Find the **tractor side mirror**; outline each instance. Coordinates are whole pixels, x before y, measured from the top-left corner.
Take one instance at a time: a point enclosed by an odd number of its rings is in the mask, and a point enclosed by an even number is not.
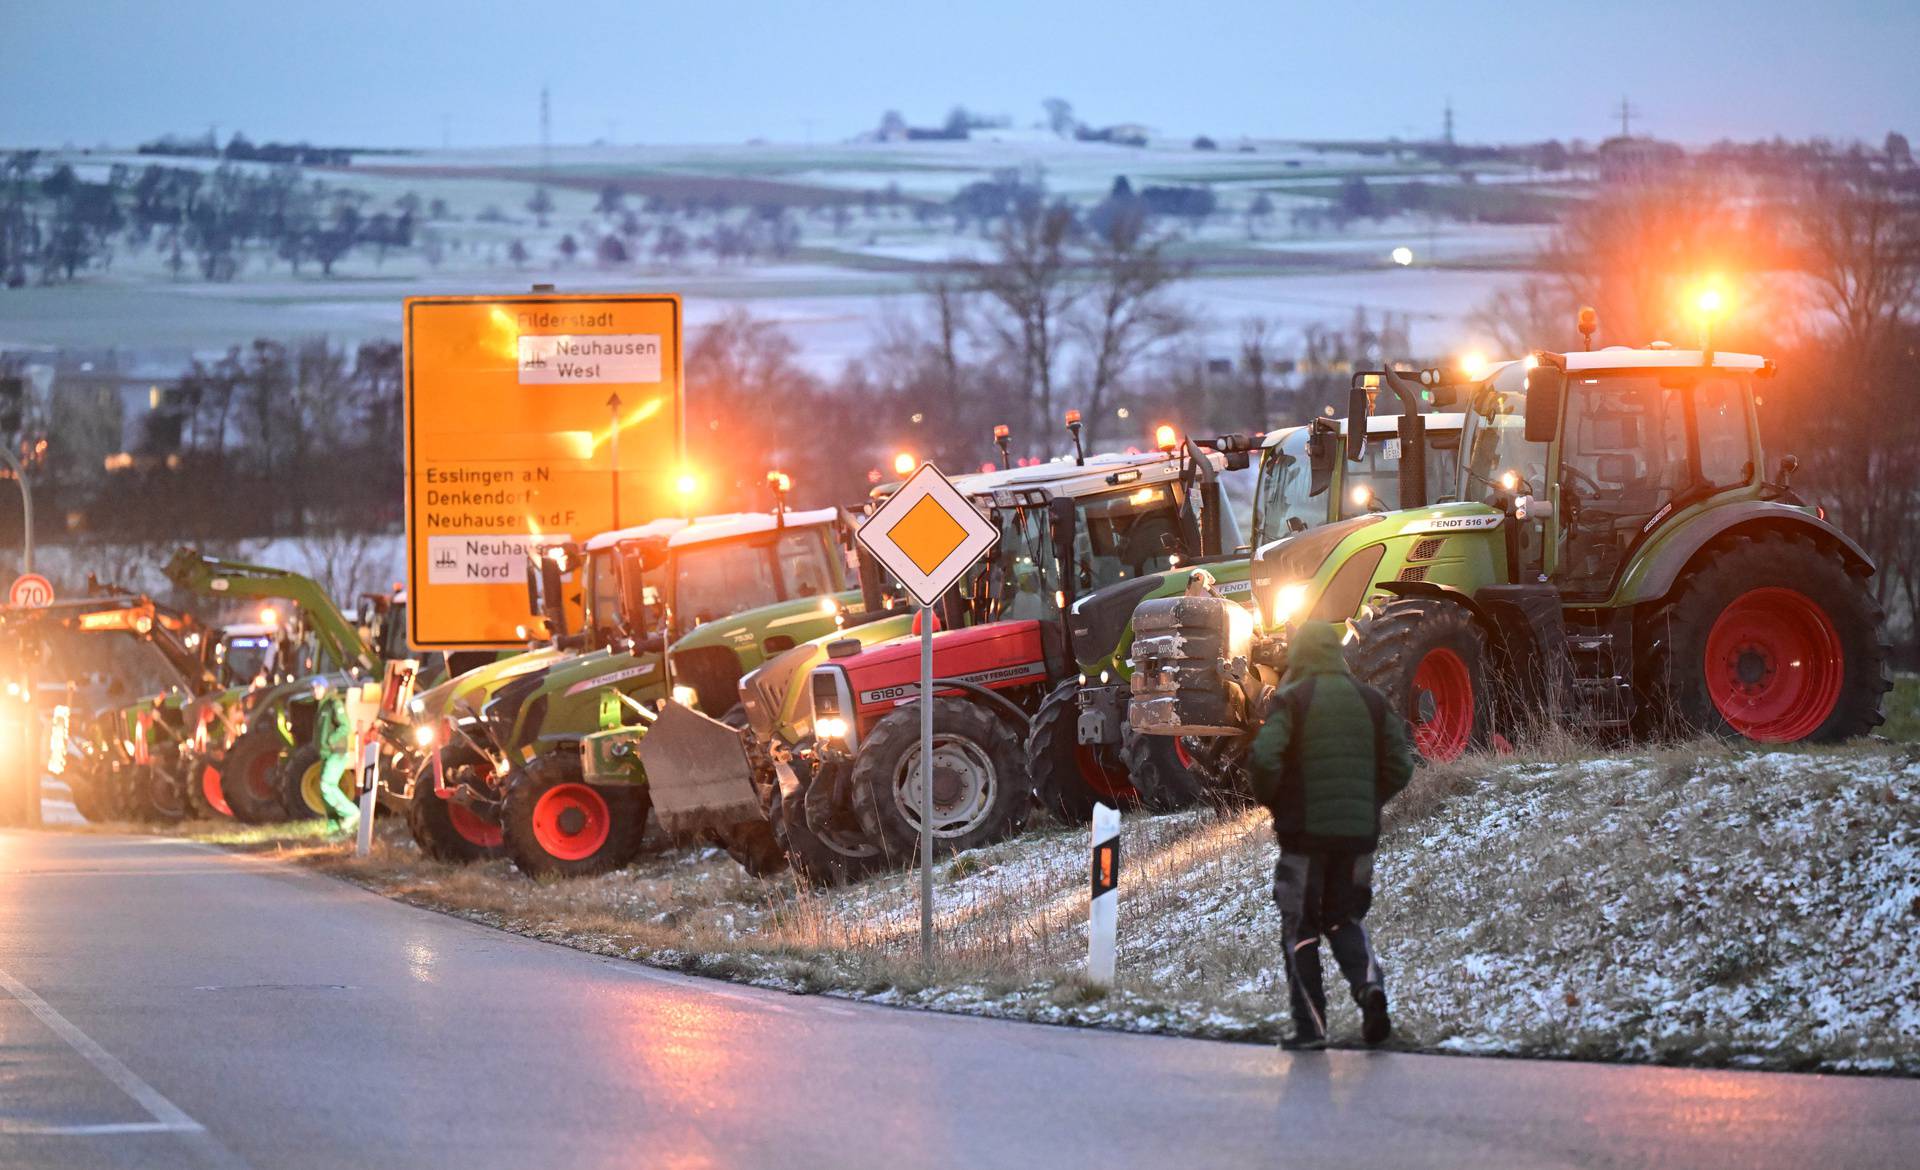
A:
[[[1780,460],[1776,477],[1776,484],[1784,489],[1790,487],[1792,478],[1800,466],[1800,460],[1794,454],[1787,454]]]
[[[1367,420],[1370,408],[1369,390],[1377,388],[1379,376],[1375,374],[1356,374],[1351,384],[1349,401],[1347,410],[1346,457],[1348,461],[1357,462],[1363,457],[1367,433]]]
[[[1319,497],[1330,487],[1336,460],[1335,445],[1338,426],[1330,419],[1317,418],[1310,423],[1307,444],[1310,472],[1310,497]]]
[[[1063,613],[1070,610],[1077,596],[1077,564],[1075,552],[1078,515],[1071,498],[1057,497],[1048,500],[1052,522],[1051,526],[1054,546],[1053,553],[1060,570],[1060,585]]]
[[[1551,443],[1557,435],[1566,385],[1565,372],[1543,363],[1527,373],[1527,394],[1524,419],[1524,437],[1527,442]]]

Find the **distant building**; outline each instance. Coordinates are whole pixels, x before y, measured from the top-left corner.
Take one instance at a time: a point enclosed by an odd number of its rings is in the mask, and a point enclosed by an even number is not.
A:
[[[1603,141],[1596,150],[1599,171],[1602,181],[1632,181],[1665,174],[1684,161],[1686,152],[1678,145],[1645,137],[1616,136]]]

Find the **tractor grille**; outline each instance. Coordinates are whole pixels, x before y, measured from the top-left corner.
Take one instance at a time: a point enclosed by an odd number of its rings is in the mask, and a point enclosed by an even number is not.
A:
[[[1403,582],[1420,582],[1427,580],[1428,567],[1424,565],[1409,565],[1402,570],[1397,579]]]
[[[1431,537],[1422,539],[1415,544],[1408,558],[1411,561],[1424,561],[1431,560],[1438,556],[1445,540],[1443,537]]]

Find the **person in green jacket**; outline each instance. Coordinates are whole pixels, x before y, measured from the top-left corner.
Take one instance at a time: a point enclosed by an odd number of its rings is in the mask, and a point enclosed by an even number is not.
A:
[[[1326,1047],[1326,1010],[1319,942],[1324,935],[1363,1015],[1363,1038],[1370,1046],[1384,1042],[1391,1030],[1383,974],[1362,922],[1372,901],[1371,878],[1382,807],[1410,781],[1414,762],[1408,727],[1376,690],[1352,678],[1341,651],[1343,627],[1317,622],[1300,626],[1290,646],[1288,673],[1251,748],[1251,780],[1258,801],[1271,812],[1280,854],[1275,870],[1273,897],[1281,915],[1293,1030],[1282,1045],[1302,1050]]]
[[[351,763],[351,733],[342,696],[323,678],[316,678],[313,689],[318,706],[315,739],[322,765],[319,793],[327,807],[330,830],[352,834],[360,819],[358,807],[342,790],[341,783]]]

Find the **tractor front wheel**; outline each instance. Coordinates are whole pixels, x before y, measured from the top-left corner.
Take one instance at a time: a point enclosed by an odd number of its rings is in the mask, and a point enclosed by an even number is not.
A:
[[[221,773],[222,796],[238,821],[250,824],[262,824],[277,821],[285,815],[278,790],[273,782],[275,771],[285,750],[285,744],[274,726],[254,728],[240,736],[228,751]]]
[[[1356,678],[1382,692],[1391,708],[1411,724],[1416,749],[1427,760],[1444,763],[1488,742],[1492,717],[1486,634],[1466,608],[1450,601],[1424,597],[1404,597],[1386,601],[1359,622],[1346,656]]]
[[[329,812],[320,792],[320,783],[324,767],[317,745],[309,743],[294,749],[285,759],[276,776],[276,780],[285,814],[289,820],[297,821],[325,818]]]
[[[843,764],[813,766],[797,761],[791,765],[798,786],[779,789],[773,806],[786,841],[789,864],[796,874],[815,887],[834,887],[860,880],[884,867],[885,859],[879,846],[863,832],[851,810],[832,808],[832,787]]]
[[[1069,680],[1053,690],[1044,700],[1031,725],[1025,745],[1025,757],[1035,799],[1057,819],[1070,826],[1089,823],[1095,803],[1105,803],[1114,808],[1138,807],[1141,797],[1127,769],[1114,760],[1112,750],[1099,744],[1081,744],[1078,740],[1078,682]]]
[[[1648,650],[1641,678],[1645,731],[1672,733],[1702,732],[1768,743],[1841,740],[1866,734],[1882,722],[1881,698],[1891,685],[1885,670],[1887,650],[1880,640],[1881,609],[1836,553],[1823,550],[1806,536],[1768,533],[1719,542],[1647,621],[1642,631]]]
[[[406,807],[406,821],[411,835],[425,857],[453,864],[467,864],[496,858],[504,854],[504,834],[500,823],[462,803],[438,796],[432,782],[432,760],[424,761],[414,781],[413,796]],[[441,762],[452,782],[448,787],[459,787],[463,781],[480,781],[478,769],[485,766],[466,748],[450,749]]]
[[[932,835],[936,855],[942,856],[990,844],[1013,835],[1023,826],[1031,806],[1031,783],[1026,775],[1020,738],[999,716],[982,705],[963,698],[945,696],[933,698]],[[917,704],[894,711],[876,723],[859,750],[851,778],[855,810],[863,828],[893,863],[904,864],[917,855],[921,822],[921,710]]]
[[[1128,775],[1139,792],[1144,806],[1154,812],[1178,811],[1196,805],[1206,794],[1206,781],[1181,737],[1141,734],[1129,729],[1123,733],[1122,755]]]
[[[536,757],[510,779],[504,824],[507,851],[521,870],[531,877],[589,877],[622,868],[638,857],[651,803],[644,787],[625,785],[596,786],[585,783],[578,753],[554,752]]]
[[[198,819],[232,818],[233,813],[226,803],[221,788],[221,766],[210,755],[195,753],[185,756],[183,763],[183,791],[190,815]]]

